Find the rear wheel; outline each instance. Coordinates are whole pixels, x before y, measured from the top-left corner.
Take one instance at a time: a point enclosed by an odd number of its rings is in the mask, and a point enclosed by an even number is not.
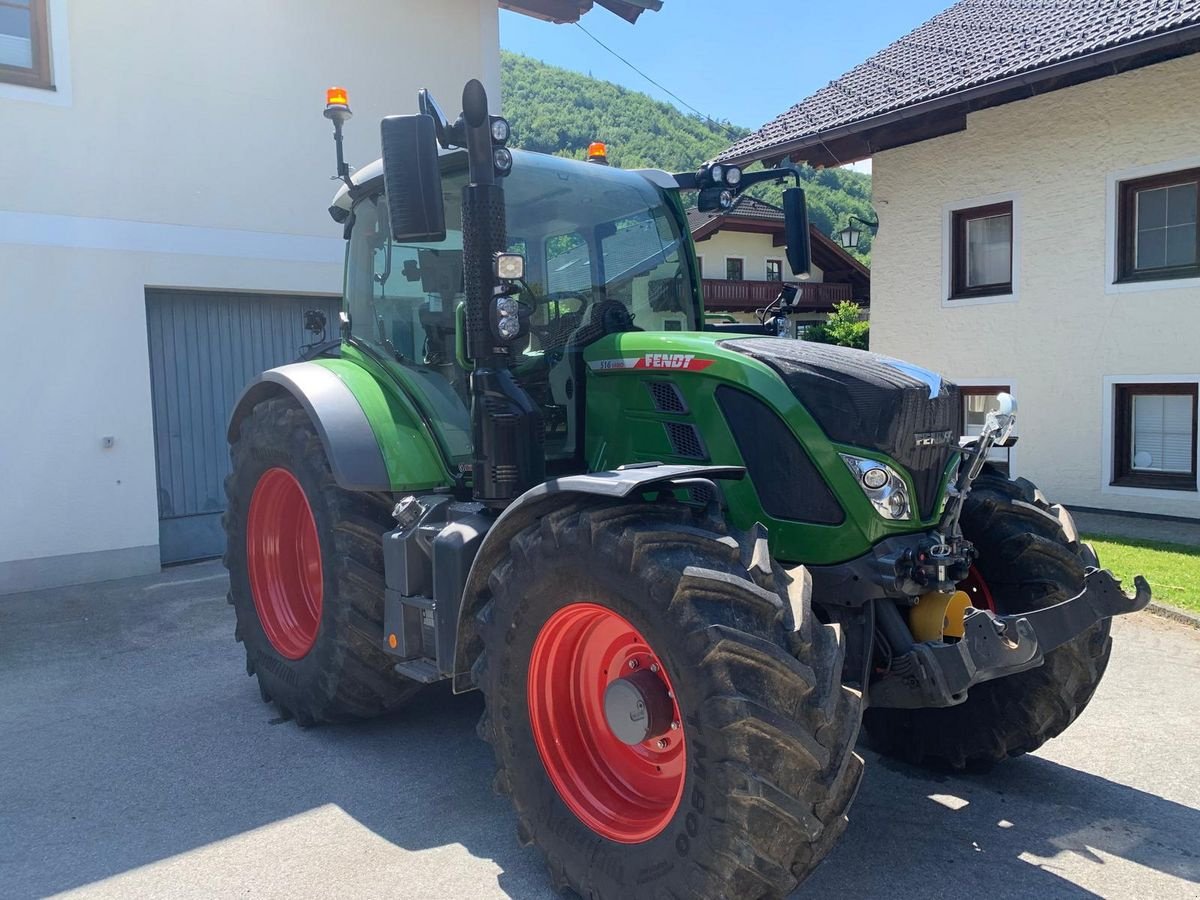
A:
[[[863,724],[873,747],[888,755],[937,768],[986,769],[999,761],[1033,751],[1066,729],[1085,709],[1105,672],[1111,650],[1110,620],[1106,619],[1047,654],[1041,667],[972,686],[966,701],[954,707],[930,709],[867,709]],[[1082,591],[1086,567],[1097,562],[1091,548],[1079,542],[1068,512],[1047,502],[1041,491],[1025,479],[1010,480],[989,467],[976,482],[963,510],[963,533],[980,552],[967,580],[960,584],[976,606],[1003,614],[1026,612],[1059,603]]]
[[[475,673],[488,701],[481,732],[493,745],[498,764],[497,787],[514,801],[520,838],[544,852],[556,887],[590,898],[784,896],[817,865],[841,833],[861,772],[861,760],[852,752],[860,716],[860,696],[840,684],[843,652],[835,629],[814,620],[802,586],[769,561],[765,538],[736,537],[677,503],[573,505],[548,515],[512,540],[510,556],[492,572],[481,624],[486,646]]]
[[[392,660],[381,650],[383,593],[381,535],[388,529],[390,504],[386,496],[345,491],[334,482],[320,439],[304,411],[290,398],[278,398],[259,403],[244,421],[231,451],[234,469],[226,481],[228,503],[224,521],[227,537],[226,565],[230,574],[229,600],[237,615],[236,638],[245,645],[247,674],[256,675],[264,699],[275,701],[282,711],[302,724],[370,717],[393,709],[418,690],[419,684],[395,674]]]

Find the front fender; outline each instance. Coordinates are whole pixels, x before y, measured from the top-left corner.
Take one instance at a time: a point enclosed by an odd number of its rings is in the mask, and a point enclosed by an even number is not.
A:
[[[488,577],[509,550],[510,540],[539,518],[566,504],[583,500],[598,502],[636,497],[656,488],[684,488],[700,483],[710,485],[715,481],[740,481],[745,475],[745,468],[736,466],[666,465],[652,463],[553,479],[536,486],[523,494],[510,504],[489,528],[469,570],[458,611],[453,672],[453,690],[459,693],[477,688],[472,670],[483,649],[473,625],[476,616],[485,604]]]

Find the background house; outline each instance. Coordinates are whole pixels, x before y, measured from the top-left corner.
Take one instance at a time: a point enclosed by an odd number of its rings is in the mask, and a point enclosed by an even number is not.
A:
[[[448,109],[456,109],[464,82],[476,76],[500,99],[497,0],[399,0],[361,4],[352,12],[335,3],[301,0],[287,6],[216,0],[205,3],[91,3],[78,0],[24,0],[0,5],[0,164],[0,303],[9,335],[0,403],[0,593],[156,571],[161,563],[219,552],[227,454],[223,427],[237,392],[259,370],[292,358],[308,337],[300,326],[305,308],[337,309],[343,245],[327,214],[334,161],[330,124],[320,116],[327,86],[347,85],[357,118],[347,129],[350,162],[362,163],[378,156],[378,121],[387,113],[415,112],[417,88],[430,87]],[[500,6],[558,21],[574,21],[591,8],[591,0],[509,0]],[[631,21],[658,0],[596,0]]]
[[[729,210],[719,213],[703,213],[694,208],[689,211],[689,223],[701,265],[706,312],[727,313],[742,321],[756,321],[754,313],[776,299],[781,281],[799,284],[799,305],[793,318],[800,338],[812,323],[823,322],[838,301],[854,300],[862,306],[865,314],[870,298],[870,270],[815,227],[809,227],[813,259],[810,278],[802,281],[793,276],[786,262],[783,212],[779,207],[743,194]]]
[[[1014,471],[1039,483],[1053,496],[1073,505],[1200,518],[1197,484],[1197,390],[1200,383],[1200,245],[1196,226],[1200,186],[1200,0],[1104,0],[1015,4],[998,0],[963,0],[733,146],[722,158],[733,161],[794,159],[827,166],[872,157],[875,205],[880,223],[873,250],[872,349],[936,368],[966,387],[963,413],[967,431],[981,423],[989,394],[1006,387],[1019,398],[1022,441],[1011,453]]]

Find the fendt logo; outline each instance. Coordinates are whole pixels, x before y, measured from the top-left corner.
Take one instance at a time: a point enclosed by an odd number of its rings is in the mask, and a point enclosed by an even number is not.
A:
[[[589,367],[594,371],[631,370],[640,369],[702,371],[713,364],[713,359],[699,358],[692,354],[648,353],[640,357],[597,360],[589,362]]]
[[[945,431],[939,431],[920,433],[914,434],[915,445],[919,447],[941,446],[953,443],[954,439],[954,432],[947,430]]]

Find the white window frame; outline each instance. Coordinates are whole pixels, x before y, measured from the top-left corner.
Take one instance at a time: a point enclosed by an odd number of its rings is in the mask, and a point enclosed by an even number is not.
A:
[[[1124,182],[1196,168],[1200,168],[1200,155],[1108,173],[1106,187],[1105,271],[1104,275],[1105,293],[1110,295],[1141,292],[1200,288],[1200,278],[1184,278],[1117,282],[1119,275],[1119,185]]]
[[[724,257],[726,263],[722,275],[722,279],[726,280],[730,280],[728,277],[728,262],[732,260],[739,260],[742,264],[742,281],[746,281],[746,258],[743,256],[728,255]]]
[[[1020,195],[1017,191],[965,199],[944,204],[942,210],[941,306],[948,309],[1000,303],[1014,303],[1019,300],[1021,265],[1022,223]],[[953,292],[953,219],[956,212],[1005,202],[1012,203],[1012,252],[1011,293],[969,298],[951,299]]]
[[[784,262],[783,258],[767,257],[764,260],[763,274],[764,272],[764,280],[769,280],[767,269],[769,263],[774,262],[778,263],[780,275],[779,283],[783,283],[786,279],[786,271],[784,267]]]
[[[1192,374],[1150,375],[1133,374],[1127,375],[1107,375],[1103,377],[1102,429],[1100,483],[1101,492],[1108,495],[1161,499],[1200,505],[1200,492],[1110,484],[1114,473],[1115,389],[1117,385],[1127,384],[1150,385],[1155,384],[1200,383],[1200,373]]]
[[[1021,418],[1019,409],[1020,397],[1017,378],[1011,377],[1002,377],[992,376],[982,377],[956,376],[951,379],[956,385],[965,385],[975,388],[986,387],[994,387],[998,390],[1006,387],[1011,395],[1017,400],[1018,406],[1017,420],[1013,430],[1013,436],[1019,436]],[[1008,446],[1009,477],[1014,478],[1019,475],[1018,462],[1018,445]],[[962,401],[960,396],[960,405]]]
[[[69,33],[69,0],[47,0],[47,23],[50,52],[51,77],[54,88],[48,89],[0,82],[0,100],[14,100],[60,107],[72,107],[72,96]]]

